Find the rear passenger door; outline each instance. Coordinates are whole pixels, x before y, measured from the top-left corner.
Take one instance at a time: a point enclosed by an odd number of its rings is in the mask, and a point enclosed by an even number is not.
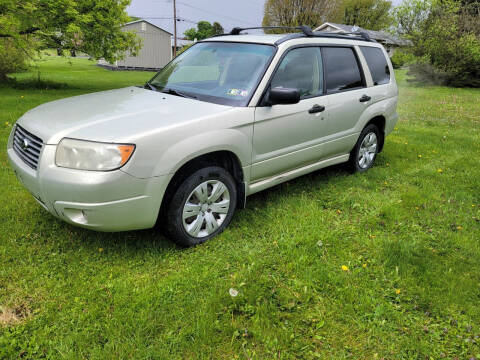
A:
[[[353,46],[326,46],[322,48],[322,56],[324,68],[325,80],[325,89],[328,100],[328,123],[326,131],[327,141],[324,148],[325,152],[325,156],[349,153],[357,141],[358,135],[355,131],[355,126],[363,112],[371,102],[366,82],[357,53]]]

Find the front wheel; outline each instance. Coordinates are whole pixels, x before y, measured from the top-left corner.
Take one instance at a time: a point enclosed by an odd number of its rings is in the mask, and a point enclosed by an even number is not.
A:
[[[363,172],[367,170],[373,166],[375,160],[378,153],[379,147],[380,132],[377,126],[372,123],[364,128],[360,135],[358,140],[354,148],[350,154],[349,164],[352,171],[357,172]]]
[[[221,167],[211,166],[198,170],[183,181],[177,188],[167,209],[167,228],[174,241],[183,246],[193,246],[204,242],[222,232],[230,222],[233,216],[236,206],[237,195],[235,182],[231,175]]]

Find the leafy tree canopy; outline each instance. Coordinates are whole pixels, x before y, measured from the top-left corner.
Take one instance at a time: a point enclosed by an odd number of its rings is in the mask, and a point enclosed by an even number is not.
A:
[[[266,0],[263,21],[263,26],[289,26],[293,27],[301,25],[307,25],[313,28],[317,27],[327,20],[332,21],[338,19],[340,8],[340,1],[326,0]],[[288,32],[288,30],[279,30],[271,32]]]
[[[112,62],[123,57],[126,52],[130,52],[134,54],[138,51],[140,44],[134,33],[122,31],[121,25],[130,20],[125,10],[131,0],[0,0],[0,41],[0,51],[6,46],[8,38],[8,46],[14,46],[27,54],[42,48],[54,48],[65,50],[81,51],[97,59],[102,58]]]
[[[413,36],[419,32],[430,13],[432,6],[432,0],[404,0],[402,4],[393,9],[393,16],[396,22],[396,27],[397,31],[400,35]]]
[[[396,8],[394,12],[399,33],[404,34],[411,40],[413,45],[411,50],[419,59],[419,63],[413,67],[414,74],[420,79],[452,86],[465,86],[480,87],[480,25],[480,1],[456,0],[407,0],[400,6]]]
[[[386,29],[391,25],[393,20],[390,15],[390,11],[392,6],[391,1],[381,0],[344,0],[342,5],[343,9],[343,17],[341,23],[349,25],[356,25],[369,30],[381,30]]]
[[[197,40],[202,40],[210,37],[216,35],[223,34],[224,30],[220,23],[216,22],[212,24],[207,21],[201,21],[197,23],[197,28],[191,28],[185,31],[184,34],[187,39],[192,41]]]

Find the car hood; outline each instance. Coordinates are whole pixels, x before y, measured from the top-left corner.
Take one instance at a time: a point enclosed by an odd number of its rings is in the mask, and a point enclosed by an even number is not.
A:
[[[125,88],[95,93],[67,98],[43,104],[27,112],[19,119],[17,123],[33,134],[41,138],[45,144],[57,144],[62,138],[67,137],[96,141],[113,142],[128,142],[135,134],[142,133],[161,128],[174,126],[185,122],[198,120],[205,117],[210,117],[233,109],[232,107],[205,102],[157,92],[136,87]]]

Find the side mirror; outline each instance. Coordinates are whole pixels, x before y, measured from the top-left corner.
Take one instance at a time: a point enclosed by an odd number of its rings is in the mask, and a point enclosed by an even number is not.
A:
[[[288,88],[277,87],[270,89],[268,99],[269,105],[282,104],[297,104],[300,100],[300,93],[298,89]]]

